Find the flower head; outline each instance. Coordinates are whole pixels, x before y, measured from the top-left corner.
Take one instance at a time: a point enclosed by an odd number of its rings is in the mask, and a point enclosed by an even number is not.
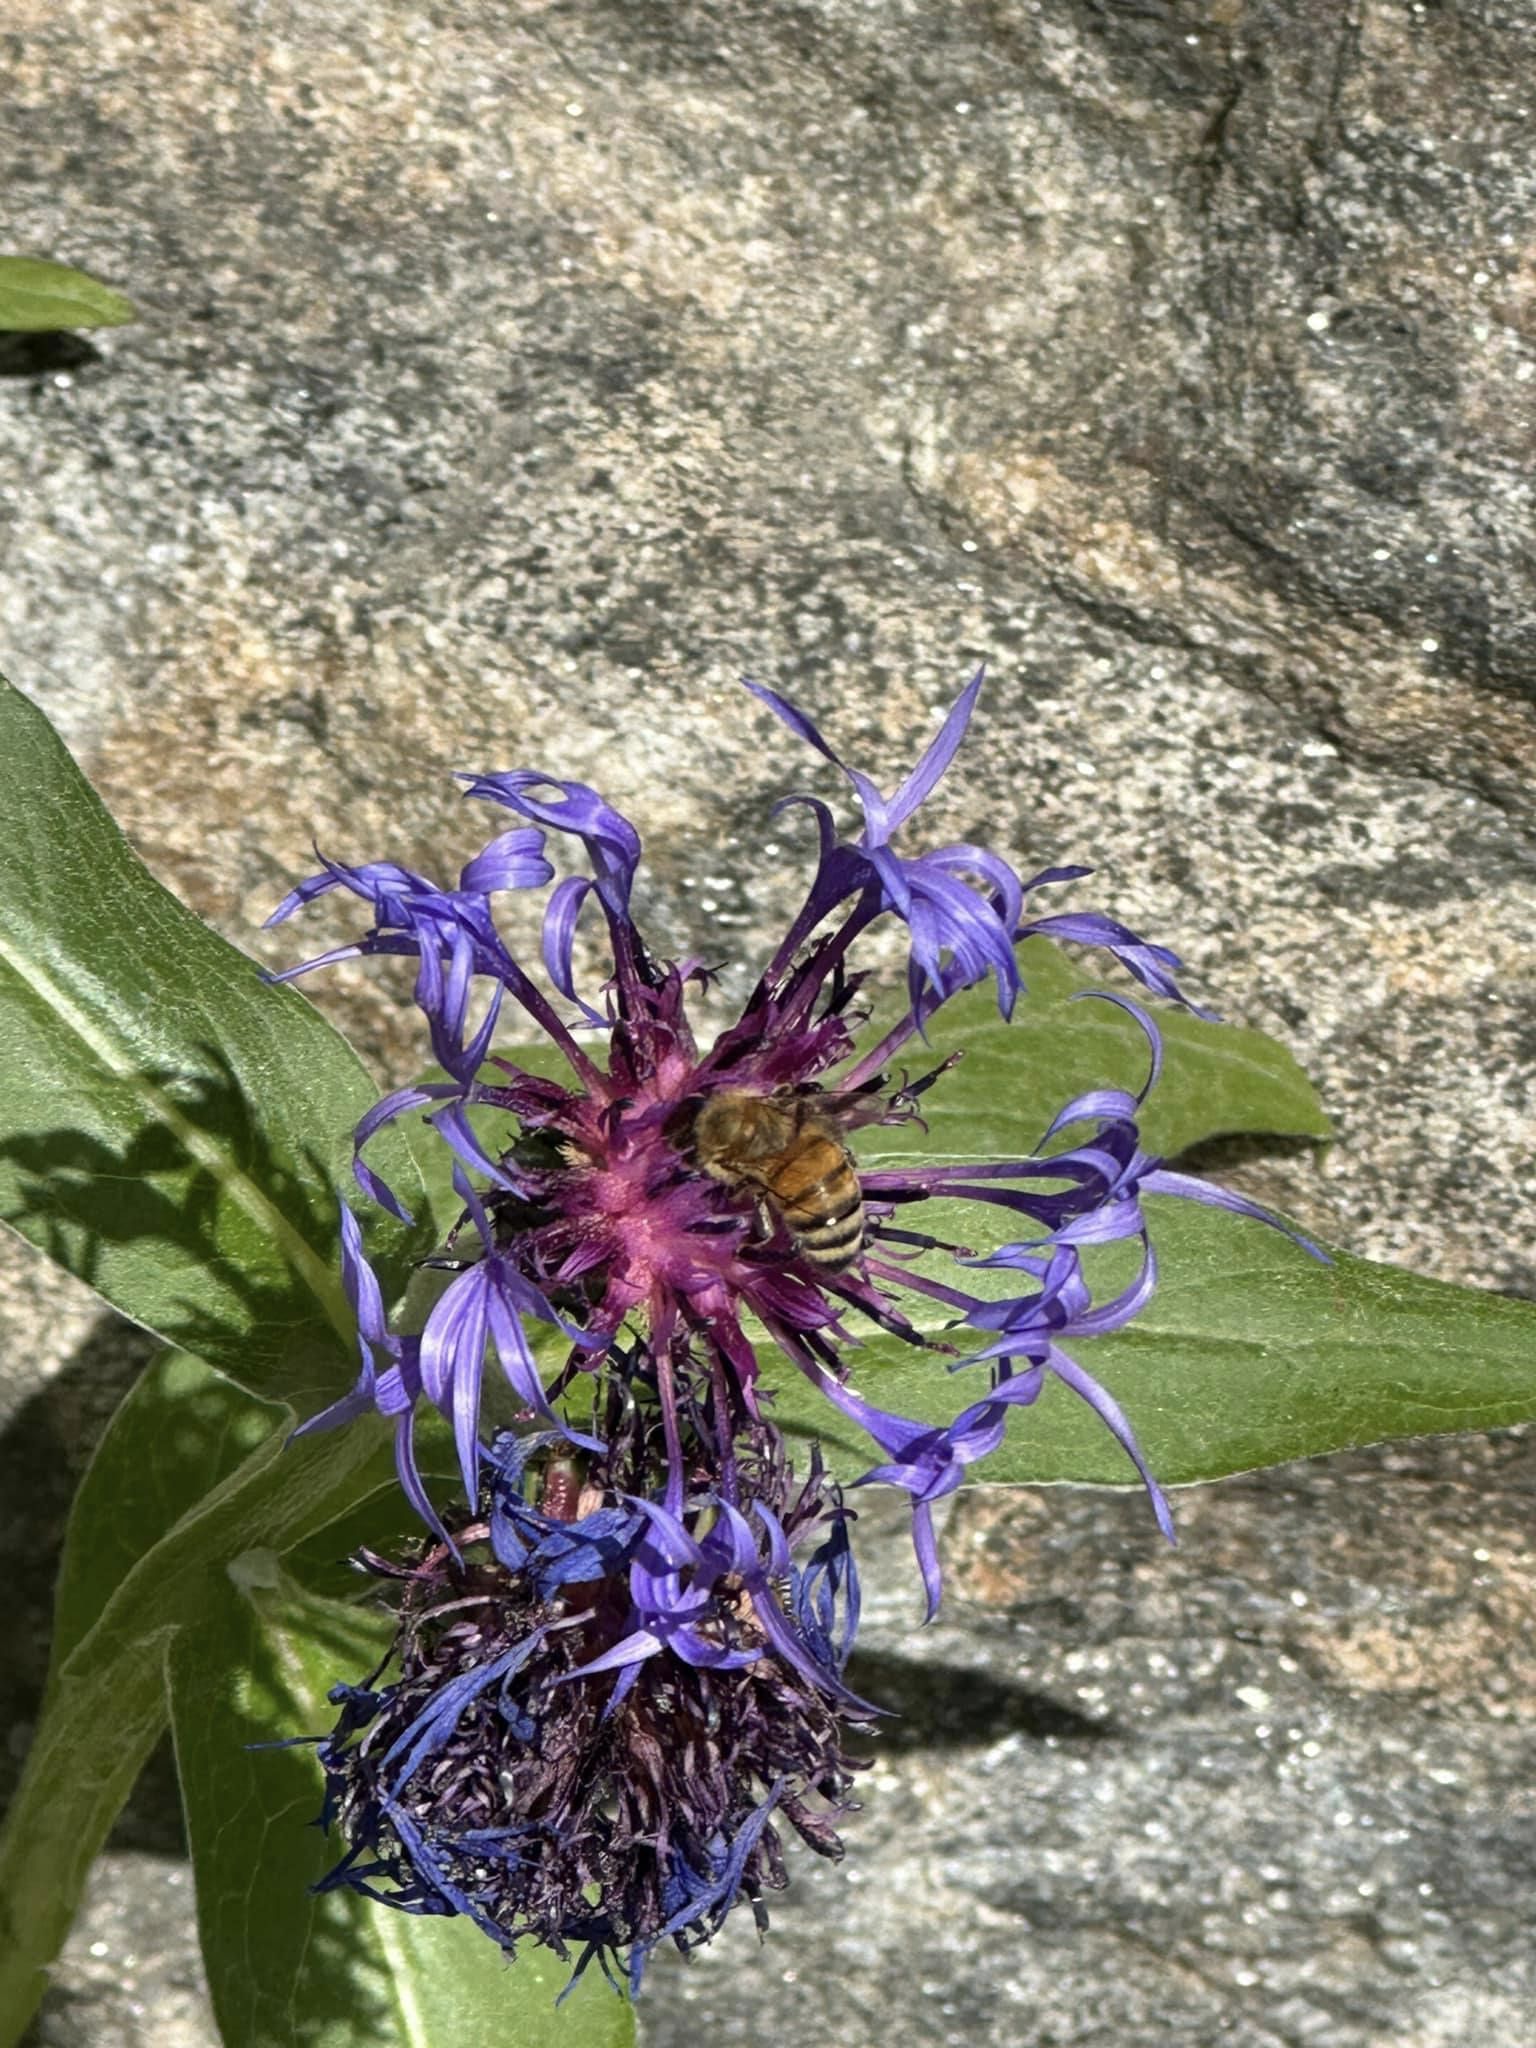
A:
[[[841,1505],[816,1474],[795,1498],[771,1432],[761,1431],[748,1490],[759,1526],[721,1501],[702,1540],[643,1496],[600,1506],[613,1472],[570,1464],[562,1438],[502,1436],[489,1452],[485,1513],[403,1565],[366,1560],[399,1588],[399,1626],[389,1663],[364,1683],[334,1689],[339,1723],[319,1751],[327,1782],[327,1816],[345,1829],[350,1846],[323,1886],[348,1886],[405,1911],[465,1914],[509,1952],[530,1938],[638,1988],[649,1955],[666,1939],[685,1951],[707,1939],[742,1898],[766,1927],[765,1894],[786,1882],[780,1841],[786,1828],[822,1855],[842,1855],[835,1822],[847,1806],[854,1766],[842,1748],[847,1729],[872,1715],[842,1684],[832,1613],[853,1588]],[[621,1458],[645,1466],[647,1429],[628,1429]]]
[[[354,1169],[365,1195],[404,1215],[363,1154],[392,1119],[419,1112],[450,1152],[463,1213],[445,1259],[454,1274],[418,1329],[392,1330],[354,1218],[343,1215],[344,1279],[359,1322],[360,1377],[310,1428],[376,1409],[394,1420],[400,1480],[432,1535],[420,1559],[392,1571],[402,1597],[392,1679],[340,1690],[341,1723],[321,1752],[350,1849],[333,1877],[414,1911],[465,1912],[509,1948],[525,1935],[638,1976],[656,1942],[705,1940],[732,1906],[782,1882],[781,1825],[830,1854],[850,1779],[840,1731],[873,1713],[843,1676],[859,1613],[846,1513],[814,1454],[798,1490],[758,1379],[761,1333],[872,1445],[863,1480],[905,1490],[930,1614],[941,1593],[932,1509],[1054,1384],[1088,1403],[1123,1447],[1170,1535],[1170,1513],[1121,1407],[1073,1355],[1077,1344],[1129,1323],[1153,1296],[1158,1270],[1142,1196],[1167,1193],[1264,1214],[1143,1152],[1139,1111],[1160,1070],[1160,1035],[1145,1008],[1112,994],[1146,1035],[1150,1073],[1140,1093],[1101,1088],[1067,1102],[1031,1156],[864,1169],[849,1142],[861,1126],[906,1123],[949,1065],[893,1090],[884,1070],[957,990],[991,978],[1004,1017],[1023,992],[1014,946],[1033,933],[1099,944],[1156,992],[1176,998],[1173,955],[1095,912],[1024,918],[1032,892],[1086,872],[1054,867],[1024,882],[999,854],[970,844],[912,848],[913,822],[961,744],[982,683],[976,676],[894,796],[842,762],[802,711],[756,684],[754,696],[849,777],[865,821],[851,840],[816,798],[817,861],[803,904],[734,1021],[706,1046],[695,1040],[687,999],[706,971],[653,956],[631,911],[640,836],[594,789],[529,770],[468,778],[470,794],[522,819],[446,889],[390,863],[326,867],[285,899],[279,918],[326,891],[347,890],[371,911],[364,937],[315,963],[359,953],[406,954],[443,1080],[394,1091],[358,1125]],[[848,1353],[861,1323],[894,1335],[931,1360],[936,1396],[959,1370],[973,1383],[936,1420],[891,1414],[853,1386]],[[906,1011],[868,1046],[851,947],[881,917],[906,928],[909,958]],[[544,987],[502,940],[492,897],[553,880],[546,833],[579,841],[592,871],[555,882],[543,922]],[[440,1511],[420,1480],[413,1429],[423,1403],[450,1423],[464,1492],[457,1509]],[[960,1197],[999,1217],[1008,1241],[968,1255],[921,1229],[923,1203]],[[508,1004],[562,1051],[570,1072],[556,1082],[491,1049]],[[575,989],[574,933],[590,901],[605,920],[613,969],[601,989]],[[493,1353],[526,1429],[484,1447],[481,1397]],[[1097,1295],[1084,1251],[1124,1239],[1141,1245],[1137,1274],[1108,1298]],[[983,1269],[1017,1291],[975,1292]]]

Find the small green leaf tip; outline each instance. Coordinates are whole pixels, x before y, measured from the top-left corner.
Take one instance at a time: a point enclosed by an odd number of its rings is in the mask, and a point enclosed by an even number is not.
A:
[[[17,256],[0,256],[0,332],[23,333],[124,325],[138,316],[131,300],[80,270],[50,260]]]

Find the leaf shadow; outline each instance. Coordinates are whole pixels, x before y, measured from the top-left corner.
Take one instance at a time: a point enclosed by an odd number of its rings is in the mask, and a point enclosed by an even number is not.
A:
[[[1225,1134],[1203,1139],[1168,1157],[1182,1171],[1214,1178],[1238,1168],[1292,1160],[1306,1164],[1316,1159],[1322,1141],[1311,1137],[1255,1132]]]
[[[332,1399],[345,1382],[340,1342],[315,1294],[290,1263],[282,1245],[239,1200],[214,1160],[227,1159],[329,1272],[337,1263],[337,1186],[327,1162],[311,1144],[285,1158],[264,1129],[228,1059],[216,1046],[198,1045],[195,1070],[150,1070],[142,1078],[196,1134],[190,1141],[162,1117],[144,1124],[122,1143],[80,1124],[24,1133],[0,1140],[0,1169],[15,1191],[1,1218],[66,1269],[155,1328],[160,1337],[220,1367],[266,1398]]]
[[[66,1125],[0,1139],[0,1167],[10,1195],[0,1219],[99,1292],[122,1299],[125,1255],[146,1254],[137,1298],[125,1303],[154,1324],[153,1332],[109,1311],[98,1321],[65,1368],[24,1400],[0,1433],[0,1569],[8,1596],[8,1652],[0,1662],[0,1719],[10,1738],[0,1749],[0,1797],[11,1795],[45,1682],[57,1579],[73,1496],[113,1412],[166,1340],[204,1359],[265,1399],[286,1399],[307,1413],[344,1391],[355,1368],[315,1297],[248,1215],[231,1216],[226,1183],[212,1162],[222,1155],[262,1190],[274,1210],[328,1268],[336,1257],[335,1189],[332,1176],[314,1146],[285,1159],[260,1125],[229,1059],[214,1045],[200,1044],[191,1071],[155,1070],[143,1078],[208,1145],[188,1141],[162,1118],[117,1143],[109,1126]],[[118,1846],[182,1855],[185,1849],[170,1753],[162,1747],[148,1765],[111,1839]],[[199,1420],[183,1413],[190,1440],[178,1456],[197,1458]]]

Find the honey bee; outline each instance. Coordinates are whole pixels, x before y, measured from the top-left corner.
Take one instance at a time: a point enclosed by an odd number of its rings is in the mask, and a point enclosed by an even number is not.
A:
[[[731,1189],[751,1190],[783,1221],[801,1254],[826,1273],[843,1272],[857,1260],[864,1245],[864,1205],[854,1162],[826,1099],[783,1091],[766,1095],[738,1089],[722,1091],[703,1102],[693,1128],[694,1153],[702,1170]]]

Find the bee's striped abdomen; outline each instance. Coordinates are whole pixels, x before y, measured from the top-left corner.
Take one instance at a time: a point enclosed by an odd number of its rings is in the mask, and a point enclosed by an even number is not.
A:
[[[858,1177],[846,1148],[832,1134],[816,1131],[801,1147],[781,1160],[769,1188],[802,1252],[814,1264],[830,1272],[843,1271],[858,1258],[864,1243],[864,1209]]]

